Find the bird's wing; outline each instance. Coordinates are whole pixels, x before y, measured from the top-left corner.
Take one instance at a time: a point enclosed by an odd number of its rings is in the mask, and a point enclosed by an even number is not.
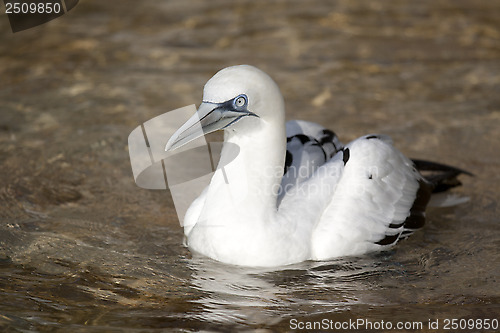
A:
[[[315,170],[333,157],[338,151],[342,149],[342,145],[335,133],[315,123],[295,120],[286,122],[287,146],[286,157],[284,169],[284,174],[281,185],[281,191],[279,197],[281,201],[287,190],[296,185],[311,177]]]
[[[413,162],[393,147],[391,140],[387,137],[379,135],[367,135],[348,144],[337,155],[342,154],[343,165],[333,183],[329,202],[325,204],[322,212],[313,231],[312,240],[312,259],[325,259],[338,256],[355,255],[385,248],[397,242],[403,232],[409,232],[423,226],[425,219],[424,211],[431,194],[432,188],[415,168]],[[333,157],[332,163],[338,163],[339,158]]]

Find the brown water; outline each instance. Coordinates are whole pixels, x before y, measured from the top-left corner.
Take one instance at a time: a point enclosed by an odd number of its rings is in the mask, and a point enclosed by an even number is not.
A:
[[[274,331],[289,331],[291,318],[301,321],[325,320],[422,321],[426,332],[428,320],[440,320],[441,330],[445,318],[500,318],[500,226],[498,205],[500,178],[500,2],[488,0],[412,1],[225,1],[86,1],[59,19],[27,31],[11,34],[6,15],[0,16],[0,327],[4,331],[122,332],[268,329]],[[158,114],[200,101],[203,83],[220,68],[241,63],[257,65],[277,80],[287,101],[287,117],[315,121],[335,130],[344,142],[374,131],[391,135],[400,149],[411,157],[441,161],[472,171],[477,176],[463,178],[464,186],[456,192],[472,199],[459,207],[429,210],[427,227],[389,252],[320,263],[308,262],[274,270],[264,270],[230,267],[205,258],[193,257],[182,245],[182,235],[168,191],[146,191],[134,185],[127,149],[127,136],[133,128]]]

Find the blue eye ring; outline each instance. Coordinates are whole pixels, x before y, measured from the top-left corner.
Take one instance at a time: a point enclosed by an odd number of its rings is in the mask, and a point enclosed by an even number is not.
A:
[[[241,108],[246,107],[248,103],[248,99],[246,95],[244,94],[240,94],[242,95],[239,95],[233,99],[233,105],[237,108]]]

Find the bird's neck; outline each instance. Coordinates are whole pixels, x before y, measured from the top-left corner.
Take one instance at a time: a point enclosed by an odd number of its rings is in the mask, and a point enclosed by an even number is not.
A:
[[[272,124],[261,121],[255,130],[247,131],[243,134],[239,133],[237,129],[225,132],[225,141],[218,168],[211,181],[207,195],[207,200],[205,208],[225,217],[221,218],[229,220],[235,219],[253,221],[250,223],[266,223],[273,219],[277,211],[277,195],[282,179],[286,148],[286,136],[284,122],[280,120],[279,124]],[[235,146],[239,152],[235,158]],[[216,217],[211,220],[218,220]]]

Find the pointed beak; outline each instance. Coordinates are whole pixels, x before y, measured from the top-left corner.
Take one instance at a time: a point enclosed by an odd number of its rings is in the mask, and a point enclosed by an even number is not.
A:
[[[247,110],[236,110],[231,107],[231,103],[217,103],[203,102],[198,109],[196,113],[181,126],[172,136],[166,144],[165,151],[170,151],[178,148],[202,136],[225,128],[246,116],[257,116],[257,115]]]

